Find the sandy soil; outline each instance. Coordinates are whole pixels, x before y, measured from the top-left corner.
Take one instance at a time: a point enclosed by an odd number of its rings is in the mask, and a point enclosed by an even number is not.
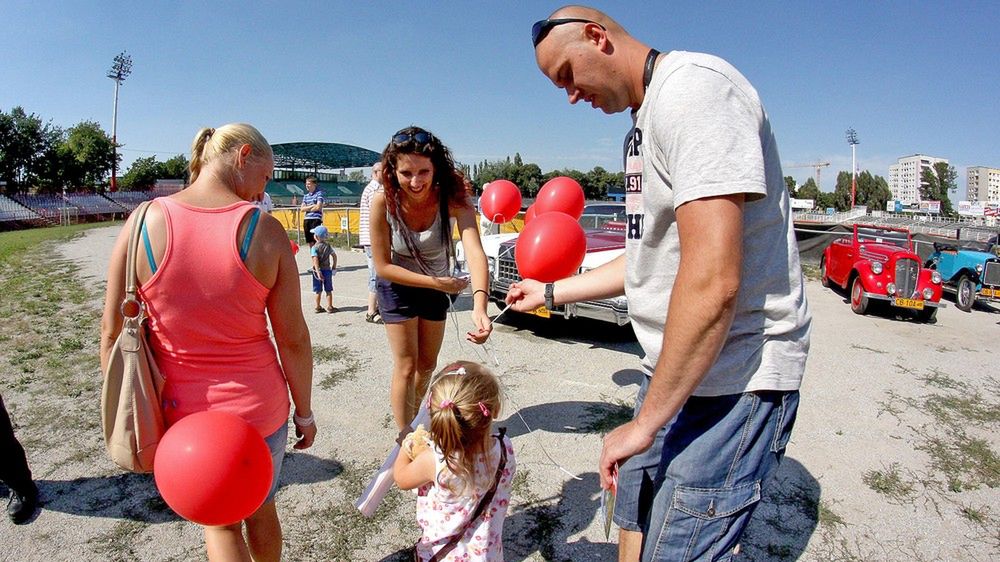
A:
[[[952,306],[940,311],[936,326],[885,315],[854,316],[842,295],[810,280],[807,289],[815,320],[812,347],[796,427],[778,476],[754,518],[742,546],[746,560],[995,560],[1000,554],[1000,497],[998,493],[998,394],[996,337],[1000,316],[994,308],[964,314]],[[494,362],[509,395],[504,419],[515,444],[520,473],[504,536],[508,560],[612,560],[616,546],[604,539],[596,467],[602,430],[635,401],[639,349],[630,333],[597,323],[513,317],[498,325],[487,349],[473,347],[460,337],[470,325],[467,296],[448,325],[441,362],[461,357]],[[392,446],[392,423],[388,413],[388,377],[391,367],[383,327],[364,322],[366,270],[361,253],[340,251],[341,270],[335,278],[335,314],[314,314],[307,276],[302,276],[303,305],[317,352],[314,408],[320,431],[316,445],[306,452],[288,452],[277,501],[285,532],[285,560],[403,560],[402,551],[418,537],[412,494],[392,493],[374,519],[364,520],[352,509],[355,497]],[[3,356],[4,399],[8,401],[46,505],[28,526],[0,523],[0,560],[186,560],[203,558],[201,531],[170,512],[158,497],[151,477],[123,474],[108,461],[93,427],[66,426],[57,447],[41,447],[28,438],[33,422],[18,418],[35,406],[6,383],[15,373]],[[93,307],[99,307],[107,257],[117,229],[96,229],[59,248],[64,257],[79,266],[78,278],[94,292]],[[99,415],[93,384],[78,399],[93,400],[93,416]],[[96,355],[96,332],[82,352]],[[306,269],[307,252],[299,252],[299,269]]]

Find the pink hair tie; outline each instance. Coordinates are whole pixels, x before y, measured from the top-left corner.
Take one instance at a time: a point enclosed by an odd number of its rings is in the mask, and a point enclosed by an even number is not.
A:
[[[448,409],[453,407],[454,406],[454,402],[452,400],[446,399],[439,403],[439,408],[442,409]]]
[[[490,411],[486,405],[481,401],[477,403],[484,417],[490,417]]]

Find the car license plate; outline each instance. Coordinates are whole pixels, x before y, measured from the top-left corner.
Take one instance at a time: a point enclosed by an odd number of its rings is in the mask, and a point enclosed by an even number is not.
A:
[[[981,295],[987,297],[1000,297],[1000,289],[983,288],[980,292]]]
[[[539,307],[529,312],[529,313],[540,317],[547,318],[551,318],[551,313],[544,305]]]
[[[893,301],[894,306],[919,310],[922,310],[924,307],[924,303],[922,300],[912,299],[897,298]]]

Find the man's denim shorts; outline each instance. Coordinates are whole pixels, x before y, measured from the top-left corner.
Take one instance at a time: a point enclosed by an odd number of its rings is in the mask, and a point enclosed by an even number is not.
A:
[[[269,491],[264,503],[274,500],[278,488],[283,461],[287,442],[288,430],[288,426],[286,422],[277,430],[270,435],[265,437],[265,441],[271,453],[272,458],[273,472],[272,483]]]
[[[368,274],[368,289],[369,293],[376,293],[376,275],[372,255],[371,246],[364,246],[364,252],[367,260]]]
[[[681,410],[657,435],[653,445],[648,451],[629,459],[620,468],[614,520],[621,529],[644,532],[642,560],[728,560],[761,497],[762,488],[782,457],[795,420],[799,398],[798,391],[759,391],[733,395],[689,398]],[[635,410],[638,414],[651,380],[647,376],[640,387]]]

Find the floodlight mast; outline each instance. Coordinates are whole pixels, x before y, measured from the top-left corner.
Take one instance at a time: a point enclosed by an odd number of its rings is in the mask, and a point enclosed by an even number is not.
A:
[[[120,85],[130,74],[132,69],[132,57],[123,51],[114,58],[114,64],[108,72],[107,77],[113,79],[115,83],[114,103],[112,133],[113,152],[112,171],[110,189],[113,192],[117,191],[117,141],[116,137],[117,121],[118,98]]]
[[[852,128],[849,128],[846,132],[847,140],[851,147],[852,151],[852,175],[851,198],[851,209],[853,209],[855,205],[856,183],[856,145],[859,144],[856,131]]]

